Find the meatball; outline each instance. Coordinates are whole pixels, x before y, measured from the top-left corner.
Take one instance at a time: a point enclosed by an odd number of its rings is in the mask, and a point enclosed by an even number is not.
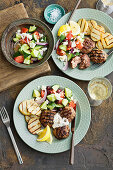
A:
[[[97,49],[93,50],[90,54],[90,58],[92,62],[97,63],[101,63],[105,62],[108,56],[107,53],[102,50]]]
[[[83,48],[81,50],[82,53],[86,53],[86,54],[91,52],[94,47],[95,49],[95,42],[89,38],[85,38],[83,44]]]
[[[77,65],[81,62],[81,58],[78,56],[74,56],[76,57],[72,58],[71,63],[71,67],[73,70],[76,66],[77,68]]]
[[[41,125],[42,124],[45,128],[48,124],[49,127],[53,127],[52,126],[54,122],[53,123],[54,117],[54,115],[57,113],[54,111],[49,110],[45,110],[43,111],[42,112],[40,118]]]
[[[53,129],[53,133],[56,138],[59,139],[63,139],[68,137],[69,135],[70,129],[68,125],[67,125],[65,126],[64,126]]]
[[[76,112],[75,111],[72,107],[67,106],[64,108],[63,109],[60,113],[60,116],[63,117],[67,118],[70,123],[74,118],[76,116]]]
[[[89,67],[90,65],[90,59],[88,55],[87,54],[83,54],[82,56],[81,54],[81,62],[79,66],[79,69],[84,69]]]

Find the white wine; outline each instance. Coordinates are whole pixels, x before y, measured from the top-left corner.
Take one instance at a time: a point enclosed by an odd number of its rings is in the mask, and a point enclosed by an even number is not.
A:
[[[103,3],[108,6],[112,6],[113,4],[113,0],[102,0]]]
[[[106,79],[104,78],[96,78],[92,80],[91,81],[88,86],[88,90],[90,97],[94,100],[104,100],[106,99],[111,95],[112,89],[111,83]]]

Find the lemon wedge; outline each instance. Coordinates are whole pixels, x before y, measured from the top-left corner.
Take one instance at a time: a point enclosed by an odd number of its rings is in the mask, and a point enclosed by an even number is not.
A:
[[[42,130],[44,131],[39,132],[38,135],[39,135],[37,139],[37,141],[41,141],[39,142],[45,141],[49,138],[51,134],[50,127],[47,125],[45,129]]]
[[[71,27],[68,25],[63,25],[59,28],[58,32],[58,36],[62,36],[60,35],[71,30]]]
[[[80,28],[79,24],[73,21],[70,21],[69,24],[70,28],[71,26],[72,33],[73,35],[77,35],[80,34]]]
[[[50,136],[46,141],[47,142],[50,144],[52,144],[53,138],[51,133]]]

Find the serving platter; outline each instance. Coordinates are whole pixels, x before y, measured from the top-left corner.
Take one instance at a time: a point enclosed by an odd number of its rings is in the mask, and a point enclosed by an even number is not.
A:
[[[62,70],[63,66],[63,63],[59,60],[58,59],[58,55],[56,54],[56,50],[53,50],[52,55],[52,57],[54,61],[58,68],[62,71],[67,75],[71,77],[76,79],[83,80],[87,81],[92,79],[92,78],[100,76],[103,77],[109,74],[113,71],[113,55],[110,55],[105,63],[100,66],[97,65],[99,64],[93,64],[88,68],[84,70],[81,70],[77,68],[73,69],[69,67],[66,71]],[[113,20],[111,17],[104,13],[100,11],[93,9],[85,8],[81,8],[83,9],[77,9],[74,16],[73,16],[72,20],[76,22],[80,19],[83,18],[87,20],[94,20],[100,25],[104,26],[105,30],[106,31],[111,33],[112,35],[113,33]],[[69,17],[71,13],[68,13],[59,20],[54,27],[52,31],[54,38],[54,42],[56,43],[58,39],[57,34],[58,31],[61,25],[65,24],[68,20]],[[106,52],[109,50],[105,50]]]
[[[32,148],[38,151],[46,153],[58,153],[63,152],[70,149],[71,137],[71,131],[68,138],[61,140],[56,139],[53,135],[53,141],[51,145],[45,142],[38,142],[36,141],[37,137],[37,135],[33,135],[28,131],[27,127],[27,123],[26,123],[23,115],[19,112],[18,107],[21,102],[26,99],[31,99],[32,97],[32,95],[33,89],[37,89],[38,86],[43,86],[41,85],[47,86],[51,86],[55,84],[59,84],[61,88],[62,86],[63,88],[67,87],[70,88],[72,90],[74,98],[78,101],[79,105],[79,107],[77,107],[76,116],[75,137],[75,141],[74,145],[77,145],[84,137],[89,127],[91,119],[91,110],[89,102],[86,95],[85,94],[81,88],[76,84],[70,80],[66,78],[58,76],[43,76],[45,77],[38,78],[32,81],[24,87],[20,93],[19,94],[15,102],[13,112],[13,118],[15,127],[17,132],[23,141]]]

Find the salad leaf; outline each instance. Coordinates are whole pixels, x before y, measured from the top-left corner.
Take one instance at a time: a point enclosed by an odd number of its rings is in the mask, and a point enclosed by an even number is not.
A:
[[[15,57],[20,56],[22,54],[18,51],[12,56]]]
[[[76,52],[75,55],[78,56],[81,54],[78,52]]]
[[[60,44],[66,37],[66,36],[62,34],[60,37]]]

